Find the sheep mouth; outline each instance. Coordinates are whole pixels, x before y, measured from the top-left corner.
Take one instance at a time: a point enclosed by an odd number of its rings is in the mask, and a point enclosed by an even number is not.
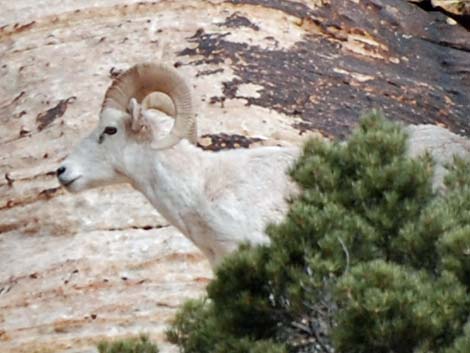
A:
[[[64,187],[68,187],[69,186],[77,180],[81,178],[81,176],[79,176],[69,181],[65,182],[61,182],[61,183]]]

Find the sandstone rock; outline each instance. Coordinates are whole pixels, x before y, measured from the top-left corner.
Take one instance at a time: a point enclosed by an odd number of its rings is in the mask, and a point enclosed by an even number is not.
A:
[[[435,169],[433,183],[436,189],[445,190],[443,183],[447,170],[446,166],[453,161],[454,156],[462,158],[469,158],[470,154],[470,141],[466,138],[453,133],[444,128],[433,125],[412,125],[408,127],[409,139],[409,152],[411,157],[416,157],[426,152],[430,153],[435,162]]]
[[[148,332],[159,344],[163,353],[177,351],[164,341],[164,327],[182,301],[199,296],[211,276],[208,264],[199,251],[150,207],[144,198],[127,186],[117,186],[71,195],[60,189],[53,172],[71,149],[95,125],[103,95],[113,76],[137,62],[163,60],[174,64],[192,82],[199,113],[200,145],[207,149],[244,148],[259,145],[297,145],[310,136],[344,138],[355,125],[361,111],[380,106],[389,118],[414,124],[438,124],[453,132],[436,132],[432,126],[416,131],[416,139],[440,146],[443,160],[448,159],[447,138],[468,150],[466,139],[455,135],[469,136],[470,36],[461,26],[449,26],[442,15],[428,13],[407,2],[383,0],[318,1],[236,0],[186,0],[168,1],[107,0],[99,1],[17,0],[3,3],[0,27],[0,209],[0,352],[94,352],[96,340]]]

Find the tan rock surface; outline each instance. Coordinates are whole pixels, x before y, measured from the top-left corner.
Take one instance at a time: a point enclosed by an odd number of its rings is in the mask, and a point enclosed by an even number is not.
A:
[[[141,61],[164,59],[171,62],[181,61],[175,54],[190,45],[186,39],[194,34],[200,26],[223,31],[217,24],[234,12],[232,6],[198,1],[160,1],[145,4],[134,1],[93,1],[20,0],[4,1],[0,24],[0,123],[0,201],[0,352],[92,352],[96,341],[106,337],[118,337],[147,332],[158,342],[162,353],[176,351],[163,341],[165,325],[185,299],[200,296],[211,274],[208,264],[199,251],[154,211],[144,198],[127,186],[112,187],[71,195],[58,188],[54,170],[79,139],[86,135],[96,122],[103,94],[115,72]],[[297,140],[299,135],[282,114],[259,107],[248,110],[243,99],[228,102],[224,109],[208,103],[210,97],[221,94],[221,81],[234,77],[227,64],[223,71],[210,76],[197,73],[215,69],[207,64],[200,67],[184,66],[179,69],[189,76],[195,87],[196,101],[200,103],[200,132],[207,134],[224,133],[257,136],[265,140]],[[250,39],[268,47],[272,43],[263,39],[266,35],[276,36],[282,46],[289,46],[291,38],[301,38],[301,28],[286,36],[291,24],[281,13],[272,12],[264,22],[262,36]],[[247,85],[242,91],[245,96],[256,95],[256,86]],[[240,42],[251,36],[248,28],[240,37]],[[261,18],[267,15],[261,12],[252,16]]]
[[[94,342],[105,337],[118,337],[147,332],[160,344],[162,353],[177,351],[164,340],[165,325],[185,299],[200,296],[211,274],[208,264],[199,251],[156,213],[140,195],[126,186],[117,186],[71,195],[60,189],[53,172],[72,147],[95,125],[104,91],[118,72],[140,61],[164,60],[175,64],[193,83],[199,114],[200,144],[209,149],[267,144],[297,144],[310,135],[344,136],[355,123],[360,111],[380,105],[393,119],[417,123],[445,123],[455,132],[468,135],[468,82],[463,64],[467,59],[468,36],[458,28],[446,28],[447,38],[455,38],[455,42],[445,43],[454,51],[448,62],[445,74],[427,75],[434,70],[416,65],[423,62],[417,49],[424,43],[431,54],[425,63],[434,68],[444,49],[437,44],[432,31],[424,33],[421,24],[417,25],[420,38],[411,37],[413,27],[396,23],[409,12],[376,1],[374,6],[355,0],[332,6],[329,1],[187,0],[136,1],[132,0],[70,1],[48,0],[3,0],[0,18],[0,252],[0,353],[94,352]],[[383,26],[373,23],[358,29],[364,18],[373,21],[380,14],[386,14]],[[362,8],[348,17],[346,9]]]

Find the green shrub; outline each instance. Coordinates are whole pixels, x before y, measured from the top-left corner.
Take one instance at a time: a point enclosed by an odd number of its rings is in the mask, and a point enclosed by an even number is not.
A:
[[[459,353],[468,341],[468,330],[464,332],[464,326],[470,314],[470,162],[456,160],[446,181],[448,192],[443,196],[432,191],[433,162],[428,155],[412,160],[406,156],[407,135],[399,126],[386,120],[375,112],[365,117],[346,143],[327,143],[313,139],[305,145],[303,153],[291,172],[291,176],[302,188],[302,194],[292,202],[286,218],[281,224],[268,226],[267,231],[272,240],[270,246],[252,247],[245,245],[223,262],[207,289],[207,300],[184,307],[177,317],[170,336],[184,352],[256,352],[257,347],[274,352],[332,352],[334,347],[340,353],[423,352]]]
[[[111,341],[103,341],[98,344],[98,349],[99,353],[158,353],[158,347],[150,341],[146,335],[142,335],[137,338],[130,338],[121,340]]]
[[[464,332],[461,336],[457,338],[452,346],[444,351],[444,353],[466,353],[469,351],[470,343],[470,323],[468,324],[467,324]]]
[[[449,344],[460,332],[468,309],[464,305],[467,294],[464,287],[452,275],[448,273],[436,279],[423,271],[417,272],[402,266],[378,260],[364,263],[354,267],[350,274],[344,276],[337,284],[337,298],[342,309],[338,314],[334,337],[338,351],[359,352],[410,352],[425,345],[427,349],[431,348],[435,349],[444,344]]]
[[[285,347],[267,340],[259,340],[255,341],[248,339],[249,335],[239,340],[240,335],[236,336],[230,334],[229,330],[220,330],[219,323],[215,318],[217,317],[212,304],[204,300],[196,301],[192,300],[187,302],[179,313],[175,317],[172,328],[167,332],[167,336],[170,342],[179,345],[182,350],[187,353],[286,353]]]
[[[180,345],[186,353],[197,353],[212,352],[217,342],[223,339],[223,336],[216,336],[219,332],[213,311],[213,306],[205,301],[193,301],[187,302],[176,316],[171,329],[167,331],[167,337],[170,342]]]

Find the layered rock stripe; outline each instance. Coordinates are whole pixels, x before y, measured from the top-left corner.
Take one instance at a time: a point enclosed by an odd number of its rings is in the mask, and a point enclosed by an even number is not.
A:
[[[206,149],[251,148],[260,145],[298,145],[311,135],[343,139],[355,125],[361,111],[380,106],[389,118],[409,123],[438,125],[463,136],[469,136],[469,34],[461,26],[449,24],[444,14],[427,12],[405,1],[356,0],[346,1],[220,1],[186,1],[78,0],[70,3],[56,0],[3,1],[0,22],[0,246],[0,352],[95,352],[95,343],[103,338],[122,337],[146,332],[159,343],[162,353],[178,351],[165,341],[164,329],[179,305],[187,299],[200,296],[211,275],[207,262],[198,250],[163,219],[140,195],[127,186],[117,186],[71,195],[60,189],[53,172],[75,144],[95,126],[104,92],[116,75],[138,62],[163,60],[174,64],[193,86],[200,130],[199,146]],[[467,143],[462,138],[451,135],[459,145]]]

